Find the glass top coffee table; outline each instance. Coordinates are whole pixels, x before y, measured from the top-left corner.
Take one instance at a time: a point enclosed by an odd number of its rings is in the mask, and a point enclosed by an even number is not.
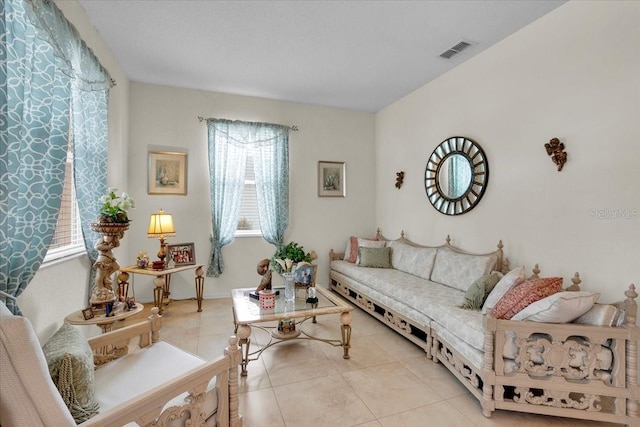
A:
[[[318,301],[314,303],[307,303],[307,294],[305,290],[296,290],[296,300],[291,302],[284,302],[284,289],[274,289],[280,292],[276,297],[275,308],[270,310],[261,310],[258,299],[251,298],[249,295],[255,288],[232,289],[233,312],[236,334],[239,340],[242,351],[241,375],[246,377],[248,361],[257,360],[264,350],[277,343],[297,338],[317,340],[343,348],[343,359],[349,359],[349,354],[351,334],[351,312],[354,308],[323,287],[315,287]],[[301,325],[310,319],[316,324],[316,317],[329,314],[340,314],[341,326],[341,339],[326,339],[312,336],[306,333],[301,329]],[[255,327],[269,332],[271,336],[270,341],[252,354],[249,349],[250,345],[251,327]],[[264,326],[258,324],[277,321],[277,326]]]

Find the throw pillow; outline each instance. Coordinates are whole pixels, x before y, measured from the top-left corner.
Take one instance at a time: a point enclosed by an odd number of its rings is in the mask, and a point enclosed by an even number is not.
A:
[[[489,294],[494,288],[502,277],[502,274],[498,272],[493,272],[490,274],[479,278],[471,285],[465,294],[465,302],[460,307],[464,309],[480,310]]]
[[[620,310],[615,306],[611,304],[601,304],[595,303],[592,308],[574,320],[574,323],[601,326],[617,326],[616,321],[619,317]]]
[[[358,257],[359,261],[358,265],[362,267],[381,268],[392,268],[390,259],[391,257],[391,248],[387,247],[381,248],[376,248],[358,247]]]
[[[94,371],[93,352],[85,339],[76,328],[64,323],[60,328],[43,346],[43,350],[49,369],[50,374],[63,399],[75,421],[79,424],[87,420],[99,412],[99,405],[94,396]]]
[[[525,281],[525,271],[523,266],[520,266],[513,269],[502,278],[494,288],[486,299],[482,309],[482,315],[486,314],[491,311],[501,298],[511,289]]]
[[[371,240],[367,239],[359,238],[357,240],[358,244],[357,248],[355,252],[356,258],[354,263],[359,264],[359,260],[357,257],[358,253],[358,249],[361,247],[370,248],[381,248],[386,246],[386,241]]]
[[[566,323],[571,322],[584,314],[591,309],[600,295],[599,293],[589,292],[577,292],[565,291],[555,293],[547,297],[534,302],[512,317],[512,320],[524,320],[549,323]]]
[[[392,241],[389,245],[392,249],[391,258],[393,268],[428,280],[430,279],[432,269],[438,248],[416,247],[400,241]]]
[[[495,267],[497,255],[475,255],[462,253],[446,248],[438,249],[430,280],[465,292],[478,277],[489,274]]]
[[[350,236],[348,240],[343,260],[353,263],[355,263],[357,258],[358,244],[358,237],[354,236]],[[372,239],[364,239],[374,241],[379,240],[376,238]]]
[[[500,300],[493,309],[493,316],[498,319],[510,319],[517,313],[521,311],[531,304],[555,293],[559,292],[562,288],[563,279],[560,277],[553,277],[549,278],[544,278],[529,280],[514,288],[507,292]]]

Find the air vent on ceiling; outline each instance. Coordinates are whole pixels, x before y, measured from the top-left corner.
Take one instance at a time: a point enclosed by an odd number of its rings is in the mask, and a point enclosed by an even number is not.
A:
[[[472,43],[464,41],[460,41],[460,42],[441,54],[439,56],[446,59],[449,59],[458,54],[472,45]]]

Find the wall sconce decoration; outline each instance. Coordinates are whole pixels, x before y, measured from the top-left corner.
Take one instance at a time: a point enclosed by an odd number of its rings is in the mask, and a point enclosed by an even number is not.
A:
[[[554,138],[544,145],[546,149],[548,155],[550,155],[552,160],[557,166],[557,170],[561,171],[564,165],[567,160],[567,154],[564,150],[564,144],[560,142],[558,138]]]
[[[404,174],[404,172],[402,171],[396,173],[396,180],[395,187],[398,189],[400,189],[403,184]]]

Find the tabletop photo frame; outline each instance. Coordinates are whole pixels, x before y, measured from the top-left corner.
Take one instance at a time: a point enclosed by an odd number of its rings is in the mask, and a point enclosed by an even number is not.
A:
[[[317,271],[317,264],[304,264],[297,267],[294,272],[294,283],[296,287],[304,287],[315,286],[315,283]]]
[[[318,197],[346,197],[346,166],[345,162],[324,161],[318,161]]]
[[[173,261],[176,268],[177,267],[190,265],[194,265],[196,263],[195,252],[195,247],[194,243],[181,243],[177,244],[167,245],[169,259]]]

